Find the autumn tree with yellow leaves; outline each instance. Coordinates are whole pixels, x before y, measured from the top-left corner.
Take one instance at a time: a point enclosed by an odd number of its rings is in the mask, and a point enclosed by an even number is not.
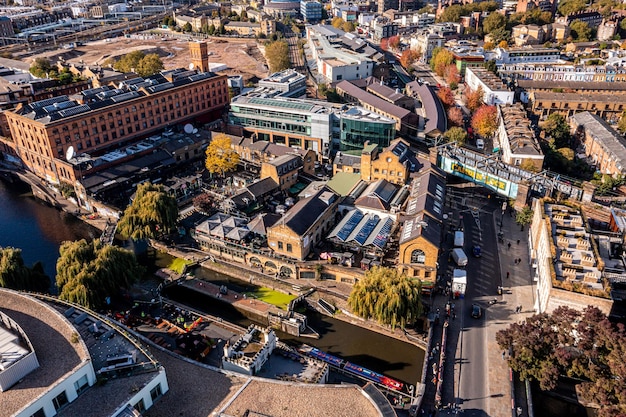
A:
[[[218,173],[222,176],[227,172],[233,171],[236,169],[240,159],[239,154],[232,150],[231,145],[231,138],[223,134],[218,134],[213,137],[206,151],[206,158],[205,165],[207,169],[211,174]]]

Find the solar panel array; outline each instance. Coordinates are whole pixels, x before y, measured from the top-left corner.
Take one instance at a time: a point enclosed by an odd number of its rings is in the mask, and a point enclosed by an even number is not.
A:
[[[353,212],[349,220],[348,220],[337,234],[337,237],[344,242],[363,218],[364,214],[358,210]]]
[[[382,228],[378,232],[372,243],[374,245],[380,249],[382,249],[388,241],[393,224],[393,220],[391,218],[387,218]]]
[[[302,103],[289,101],[275,100],[259,98],[252,98],[248,101],[253,104],[257,104],[270,107],[278,107],[298,110],[309,111],[313,108],[313,105],[308,103]]]
[[[30,104],[27,106],[34,110],[37,110],[47,106],[62,102],[69,101],[69,100],[68,96],[65,95],[57,97],[41,100]]]
[[[63,117],[67,117],[72,116],[90,111],[92,109],[87,105],[80,105],[78,106],[73,107],[63,110],[59,110],[58,114]]]
[[[379,216],[373,215],[361,228],[357,234],[354,238],[355,241],[361,245],[364,245],[368,238],[379,222]]]

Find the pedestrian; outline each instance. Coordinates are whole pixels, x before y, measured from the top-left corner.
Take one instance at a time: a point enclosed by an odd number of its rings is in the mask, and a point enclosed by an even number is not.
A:
[[[517,239],[517,243],[519,246],[520,242],[520,239]]]
[[[457,313],[453,312],[453,320],[457,319],[456,318],[456,314]]]
[[[511,247],[511,242],[508,242],[508,246],[507,244],[509,251]]]
[[[518,258],[518,264],[521,264],[522,260],[521,258]]]
[[[508,280],[510,276],[510,272],[507,271],[506,276],[506,277]]]

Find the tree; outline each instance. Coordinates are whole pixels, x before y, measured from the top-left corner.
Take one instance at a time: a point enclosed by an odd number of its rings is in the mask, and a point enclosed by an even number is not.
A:
[[[464,124],[464,117],[463,113],[461,109],[457,107],[450,107],[447,112],[448,122],[450,125],[457,126],[463,126]]]
[[[223,177],[226,172],[228,172],[235,170],[239,162],[239,156],[235,151],[231,149],[231,138],[223,134],[217,134],[212,139],[206,151],[206,160],[205,165],[207,169],[211,174],[216,173],[220,173]]]
[[[497,120],[497,108],[494,106],[483,105],[475,111],[471,121],[472,128],[476,131],[475,132],[482,136],[488,137],[492,135],[496,130],[498,125]]]
[[[437,91],[437,95],[446,109],[447,109],[454,105],[455,103],[455,98],[453,93],[449,87],[440,87]]]
[[[394,328],[399,325],[403,329],[408,323],[412,323],[422,314],[421,293],[421,281],[408,278],[405,274],[400,274],[396,268],[375,267],[366,272],[365,277],[355,285],[348,299],[348,304],[354,313],[365,319],[373,319],[384,325],[388,325]]]
[[[125,238],[131,238],[136,240],[154,238],[171,233],[175,231],[178,214],[178,208],[175,198],[166,193],[162,185],[154,185],[150,183],[144,183],[137,186],[137,190],[131,204],[126,209],[122,217],[118,223],[117,231]]]
[[[120,289],[127,289],[143,275],[144,269],[138,263],[133,252],[111,245],[102,245],[98,239],[88,242],[84,239],[79,241],[65,242],[60,246],[60,256],[56,264],[57,275],[56,279],[60,299],[77,303],[92,309],[96,309],[105,305],[106,298],[116,296]]]
[[[50,289],[50,278],[44,272],[42,263],[38,262],[31,268],[27,267],[24,263],[21,249],[9,247],[4,248],[0,246],[0,287],[13,289],[20,291],[30,291],[48,293]]]
[[[396,35],[389,38],[388,39],[388,47],[392,49],[396,50],[399,48],[400,44],[400,39],[399,35]]]
[[[452,84],[458,84],[461,78],[459,71],[456,65],[455,64],[451,64],[445,67],[443,76],[444,76],[446,82],[452,86]]]
[[[191,32],[193,28],[192,29],[192,25],[188,22],[184,24],[182,28],[183,32]]]
[[[143,77],[147,77],[156,74],[160,72],[165,68],[160,58],[157,54],[153,53],[154,54],[149,54],[139,61],[138,66],[136,69],[137,74]]]
[[[419,59],[420,55],[417,51],[411,49],[407,49],[402,52],[402,53],[399,60],[403,68],[407,69],[411,68],[414,63]]]
[[[353,22],[344,22],[341,26],[341,28],[344,32],[349,33],[354,31],[355,30],[355,26]]]
[[[623,112],[619,120],[618,125],[618,129],[622,134],[626,133],[626,111],[624,112]]]
[[[559,2],[557,10],[561,15],[566,16],[585,10],[587,7],[587,0],[564,0]]]
[[[467,131],[461,127],[452,127],[444,133],[444,137],[450,142],[454,142],[460,145],[466,144],[468,137]]]
[[[550,314],[544,313],[532,316],[521,322],[513,324],[496,334],[496,340],[500,348],[511,353],[508,364],[513,370],[519,373],[521,378],[539,381],[542,390],[551,390],[555,388],[561,375],[581,380],[577,389],[582,401],[596,404],[599,408],[597,415],[603,417],[624,415],[626,411],[626,369],[623,358],[626,353],[626,335],[622,324],[614,325],[597,307],[589,306],[581,312],[567,307],[559,307]]]
[[[526,159],[520,164],[520,168],[527,171],[534,172],[539,172],[539,169],[531,159]]]
[[[30,65],[29,72],[36,77],[41,78],[53,78],[56,74],[56,67],[53,67],[49,60],[45,58],[36,58],[34,62]],[[50,75],[54,72],[54,76]]]
[[[497,67],[496,62],[495,60],[487,60],[489,61],[485,62],[485,68],[489,71],[496,75],[498,75],[498,71]]]
[[[450,65],[454,62],[454,58],[451,52],[446,49],[441,47],[438,47],[433,49],[432,55],[430,63],[431,69],[440,76],[443,76],[446,67]]]
[[[565,117],[558,113],[553,113],[548,116],[546,120],[539,125],[545,132],[546,136],[551,138],[555,148],[559,148],[567,146],[570,144],[570,132],[568,123]]]
[[[141,51],[133,51],[123,56],[113,64],[113,68],[118,71],[123,72],[131,72],[135,71],[138,67],[141,60],[145,57],[145,53]]]
[[[441,22],[460,22],[462,16],[463,16],[464,12],[463,8],[458,5],[451,5],[453,6],[446,7],[440,16],[438,20]]]
[[[203,193],[196,196],[193,200],[193,205],[200,213],[208,214],[212,213],[215,207],[215,203],[212,197],[207,193]]]
[[[520,225],[522,228],[532,222],[533,212],[533,210],[528,206],[524,206],[523,209],[516,214],[516,223]]]
[[[507,46],[511,35],[511,32],[506,30],[506,28],[502,27],[494,29],[489,35],[491,42],[492,42],[499,45],[503,42],[507,42]]]
[[[585,42],[590,40],[592,36],[592,30],[587,23],[579,20],[575,20],[570,24],[571,34],[574,40],[582,42]]]
[[[478,87],[478,90],[471,90],[468,88],[466,89],[465,98],[465,104],[468,109],[472,112],[476,111],[479,107],[483,105],[483,99],[484,93],[482,87]]]
[[[494,30],[502,28],[506,28],[507,21],[506,17],[502,14],[496,11],[491,13],[484,19],[483,24],[484,33],[491,34]]]
[[[345,21],[340,17],[334,17],[331,22],[331,25],[336,28],[339,29],[343,25]]]
[[[266,56],[269,66],[271,73],[282,71],[291,67],[291,64],[289,56],[289,47],[287,42],[283,40],[279,40],[270,43],[266,46],[265,51]]]

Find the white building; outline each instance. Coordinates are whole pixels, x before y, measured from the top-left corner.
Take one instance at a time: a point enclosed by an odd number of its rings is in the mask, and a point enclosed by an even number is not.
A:
[[[345,48],[333,41],[338,39],[345,33],[329,25],[306,26],[308,43],[316,61],[317,72],[329,83],[333,83],[345,80],[350,80],[363,79],[373,75],[374,61],[364,54]]]
[[[560,53],[559,49],[527,46],[528,47],[512,48],[507,49],[499,48],[495,48],[493,55],[497,65],[517,63],[557,63],[560,59]]]
[[[435,48],[443,46],[445,42],[445,38],[437,33],[432,33],[428,31],[424,30],[417,34],[417,35],[410,38],[410,48],[420,53],[421,55],[421,60],[426,63],[428,63],[432,57],[432,52]]]
[[[483,98],[484,103],[488,105],[503,104],[512,104],[514,100],[514,92],[509,89],[498,76],[482,67],[467,67],[465,75],[465,83],[473,92],[480,88],[484,91]]]
[[[242,336],[231,346],[227,343],[224,347],[224,355],[222,359],[222,363],[223,369],[233,371],[250,375],[254,375],[259,372],[275,348],[278,340],[274,332],[271,328],[263,329],[255,325],[250,325],[246,334]]]
[[[94,313],[60,302],[36,297],[0,288],[0,387],[0,403],[2,407],[1,415],[16,417],[51,417],[61,413],[67,416],[82,416],[86,415],[107,417],[130,416],[135,410],[142,412],[146,410],[169,389],[165,371],[154,358],[148,355],[147,350],[117,331],[109,322]],[[108,376],[107,393],[118,393],[107,396],[106,401],[99,397],[101,391],[90,389],[97,381],[97,375]]]

